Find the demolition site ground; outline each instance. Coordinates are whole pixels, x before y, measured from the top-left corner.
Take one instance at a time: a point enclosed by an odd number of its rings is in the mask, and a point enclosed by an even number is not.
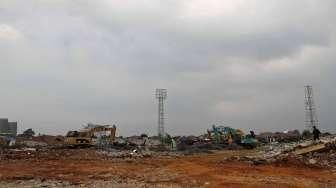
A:
[[[336,187],[336,172],[334,168],[314,166],[314,162],[308,165],[293,157],[288,156],[284,159],[267,162],[257,160],[260,153],[259,149],[247,150],[243,149],[237,150],[228,150],[210,151],[206,153],[185,154],[170,152],[150,152],[138,154],[121,153],[117,155],[113,152],[91,148],[75,149],[28,149],[5,149],[1,150],[0,171],[0,187]]]

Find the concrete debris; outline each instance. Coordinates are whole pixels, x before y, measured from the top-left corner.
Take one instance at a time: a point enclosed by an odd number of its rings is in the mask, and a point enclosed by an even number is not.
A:
[[[320,142],[316,143],[312,141],[305,141],[299,142],[285,143],[273,142],[269,144],[262,147],[258,148],[259,151],[257,155],[251,156],[234,156],[224,159],[224,161],[243,161],[254,165],[267,164],[285,165],[308,166],[322,168],[327,168],[336,169],[336,152],[335,148],[336,144],[335,138],[330,137],[322,138]]]
[[[297,148],[293,153],[297,155],[301,155],[306,154],[312,152],[317,152],[327,149],[325,144],[323,143],[319,143],[315,144],[312,144],[312,145],[301,148],[302,147],[297,147]]]
[[[314,159],[310,159],[308,160],[310,164],[314,164],[313,165],[317,163],[318,162]]]
[[[136,136],[131,136],[133,137],[129,137],[125,138],[126,143],[127,142],[131,145],[142,146],[147,148],[156,147],[156,146],[161,145],[161,143],[158,137],[152,137]]]
[[[317,142],[309,142],[303,143],[298,145],[293,152],[294,153],[297,155],[301,155],[313,152],[317,152],[321,151],[328,150],[336,149],[336,142],[335,138],[327,137],[326,137]]]
[[[104,156],[110,159],[132,159],[143,158],[158,157],[163,156],[178,157],[182,155],[181,153],[171,152],[162,152],[146,151],[136,150],[136,149],[131,151],[119,150],[111,150],[107,151],[105,150],[101,150],[97,151],[97,154],[103,156]]]
[[[264,143],[275,142],[295,142],[299,141],[302,137],[299,131],[298,130],[294,130],[292,131],[277,132],[275,133],[268,132],[260,133],[260,134],[256,136],[259,141]]]
[[[16,145],[20,146],[21,145],[32,144],[27,147],[31,147],[31,145],[35,145],[44,147],[45,146],[62,146],[64,143],[64,137],[62,136],[56,136],[44,135],[41,135],[29,138],[28,138],[20,136],[16,137]]]
[[[25,140],[27,141],[23,141],[22,144],[23,145],[29,147],[44,147],[48,145],[47,143],[43,142],[34,141],[30,140]]]

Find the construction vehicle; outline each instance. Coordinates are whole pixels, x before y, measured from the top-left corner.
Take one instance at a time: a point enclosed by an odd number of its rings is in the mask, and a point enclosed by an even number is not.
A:
[[[15,144],[15,137],[10,133],[0,133],[0,146],[11,146]]]
[[[258,142],[254,135],[245,135],[245,134],[242,130],[238,129],[234,129],[230,127],[226,126],[220,126],[212,125],[212,130],[208,130],[208,138],[218,144],[230,144],[235,143],[242,146],[246,148],[254,148],[257,146]]]
[[[253,136],[249,134],[242,136],[240,142],[238,144],[243,146],[244,147],[248,149],[252,149],[258,146],[259,142],[255,137],[256,136]]]
[[[4,146],[7,145],[7,144],[4,138],[0,136],[0,146]]]
[[[75,147],[83,147],[98,146],[112,144],[115,139],[116,130],[116,126],[114,124],[113,126],[107,125],[103,125],[87,124],[89,125],[82,130],[80,131],[69,131],[66,135],[64,142],[66,146]]]

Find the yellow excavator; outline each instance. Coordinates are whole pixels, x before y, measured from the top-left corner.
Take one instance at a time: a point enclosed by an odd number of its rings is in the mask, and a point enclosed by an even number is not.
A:
[[[111,144],[115,139],[116,130],[116,126],[115,125],[111,126],[107,125],[96,125],[90,124],[90,126],[88,126],[84,129],[80,131],[69,131],[66,135],[64,142],[66,146],[75,147],[88,147],[96,145]]]

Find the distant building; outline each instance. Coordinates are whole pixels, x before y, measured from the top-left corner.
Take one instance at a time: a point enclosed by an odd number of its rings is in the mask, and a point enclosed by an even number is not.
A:
[[[9,122],[7,118],[1,118],[0,121],[0,134],[9,134],[13,136],[16,136],[17,134],[17,122]]]
[[[17,134],[17,122],[9,122],[9,132],[14,136],[18,135]]]
[[[4,118],[1,118],[0,121],[0,133],[8,133],[9,128],[8,119]]]

